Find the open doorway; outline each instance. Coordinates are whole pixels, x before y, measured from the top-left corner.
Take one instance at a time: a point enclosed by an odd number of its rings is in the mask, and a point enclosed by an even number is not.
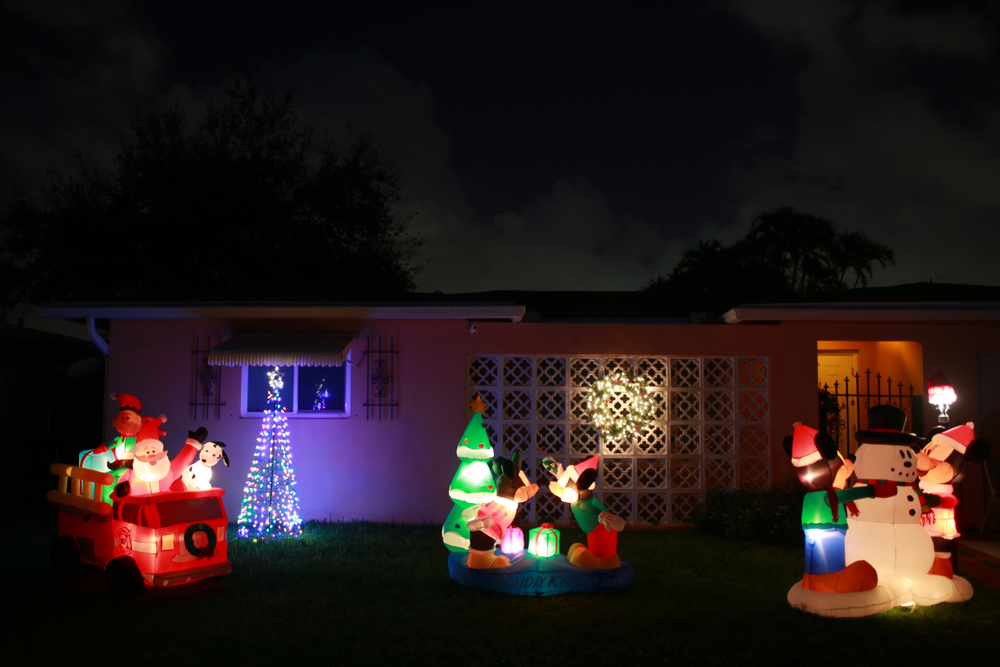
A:
[[[921,344],[911,341],[817,341],[817,377],[820,394],[819,422],[837,441],[842,453],[849,456],[857,450],[856,431],[867,429],[867,409],[878,404],[891,404],[901,408],[908,417],[907,429],[922,435],[923,426],[922,413],[923,357]]]

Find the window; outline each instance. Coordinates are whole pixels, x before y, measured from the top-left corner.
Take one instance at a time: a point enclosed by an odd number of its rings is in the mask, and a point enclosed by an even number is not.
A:
[[[284,386],[281,392],[281,402],[288,418],[345,418],[350,416],[350,363],[345,362],[342,366],[283,366],[278,368],[283,375]],[[270,366],[242,366],[241,417],[262,417],[267,404],[269,382],[267,374],[275,368]]]

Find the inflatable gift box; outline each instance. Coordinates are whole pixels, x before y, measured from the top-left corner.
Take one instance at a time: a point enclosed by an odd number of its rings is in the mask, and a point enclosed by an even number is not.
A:
[[[528,549],[531,554],[541,557],[550,557],[559,554],[559,531],[551,524],[547,523],[543,523],[540,527],[529,530],[529,540]]]
[[[525,543],[523,531],[519,528],[513,526],[507,529],[501,544],[501,551],[506,554],[517,554],[524,551]]]

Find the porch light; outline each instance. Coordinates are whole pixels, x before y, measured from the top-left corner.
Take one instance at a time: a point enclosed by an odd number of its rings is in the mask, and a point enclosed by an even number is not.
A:
[[[950,385],[942,372],[938,369],[927,382],[928,402],[938,407],[940,413],[938,419],[939,424],[946,424],[949,422],[948,409],[957,399],[954,388]]]

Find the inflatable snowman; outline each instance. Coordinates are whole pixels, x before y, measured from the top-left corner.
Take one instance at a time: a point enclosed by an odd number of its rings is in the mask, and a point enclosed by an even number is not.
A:
[[[935,562],[934,545],[921,523],[931,519],[930,509],[918,486],[917,456],[911,447],[918,439],[917,435],[903,432],[906,421],[905,413],[895,406],[879,405],[868,410],[869,430],[857,432],[856,437],[860,444],[855,465],[859,486],[893,480],[898,486],[898,493],[892,498],[863,498],[856,501],[859,517],[849,517],[845,548],[847,564],[864,559],[876,569],[880,585],[887,585],[892,591],[895,605],[906,606],[911,605],[928,606],[946,602],[961,602],[972,596],[972,586],[963,578],[929,574]]]

